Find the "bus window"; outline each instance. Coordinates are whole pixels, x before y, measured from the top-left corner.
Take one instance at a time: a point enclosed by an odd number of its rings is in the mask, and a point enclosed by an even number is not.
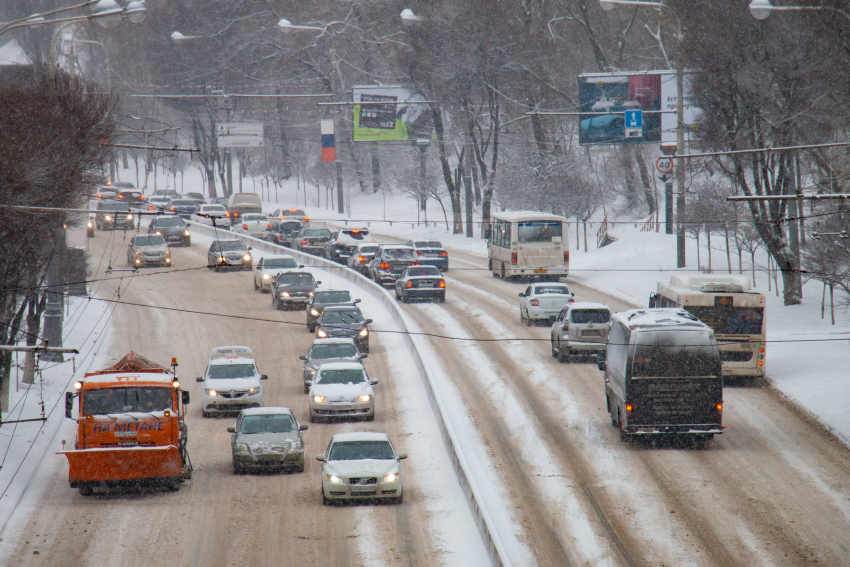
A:
[[[560,221],[527,221],[527,222],[517,222],[518,232],[518,242],[523,243],[551,243],[554,237],[562,238],[562,225]]]
[[[731,305],[716,304],[715,306],[686,306],[685,309],[711,328],[718,334],[753,335],[758,335],[762,334],[763,308],[759,307],[738,307]]]

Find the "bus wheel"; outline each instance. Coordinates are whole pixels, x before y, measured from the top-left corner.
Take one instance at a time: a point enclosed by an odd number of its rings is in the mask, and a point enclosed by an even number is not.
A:
[[[500,276],[503,280],[506,279],[505,267],[504,264],[502,264],[501,269]]]
[[[610,417],[612,427],[613,427],[617,428],[618,426],[617,420],[616,420],[614,411],[612,411],[610,400],[606,392],[606,402],[608,409]]]

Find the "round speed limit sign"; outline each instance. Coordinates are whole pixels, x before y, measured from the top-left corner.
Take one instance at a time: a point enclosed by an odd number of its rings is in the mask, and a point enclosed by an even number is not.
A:
[[[672,172],[674,168],[673,160],[671,158],[664,156],[657,158],[656,164],[656,168],[659,172],[663,174],[667,174]]]

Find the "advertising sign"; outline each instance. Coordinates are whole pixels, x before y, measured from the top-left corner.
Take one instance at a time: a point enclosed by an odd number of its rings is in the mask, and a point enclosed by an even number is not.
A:
[[[430,105],[426,103],[422,95],[400,86],[354,86],[353,91],[353,138],[355,142],[364,141],[392,141],[413,140],[433,137],[434,130],[433,117]]]
[[[263,123],[218,123],[216,126],[216,132],[219,147],[223,148],[254,147],[259,147],[263,146]]]
[[[581,114],[579,140],[581,144],[610,144],[676,142],[676,112],[677,100],[676,75],[668,71],[650,71],[630,74],[611,73],[579,75],[579,106]],[[693,130],[698,119],[699,110],[690,104],[690,83],[686,74],[685,87],[685,109],[684,118],[686,133]],[[631,111],[641,111],[642,119],[641,136],[627,137],[626,111],[634,115]]]

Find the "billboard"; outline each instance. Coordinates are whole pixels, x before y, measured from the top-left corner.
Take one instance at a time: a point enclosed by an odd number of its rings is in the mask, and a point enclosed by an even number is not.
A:
[[[677,102],[676,75],[669,71],[650,71],[630,74],[620,73],[589,74],[579,75],[579,111],[583,113],[580,118],[579,143],[588,145],[599,144],[648,143],[676,142]],[[625,111],[641,110],[643,114],[642,136],[627,139],[625,129]],[[690,81],[686,74],[685,83],[685,105],[684,120],[687,133],[695,128],[699,115],[699,109],[690,104]]]
[[[392,141],[415,140],[423,138],[431,139],[434,134],[433,116],[431,108],[422,95],[401,86],[354,86],[353,91],[353,138],[355,142],[364,141]]]

